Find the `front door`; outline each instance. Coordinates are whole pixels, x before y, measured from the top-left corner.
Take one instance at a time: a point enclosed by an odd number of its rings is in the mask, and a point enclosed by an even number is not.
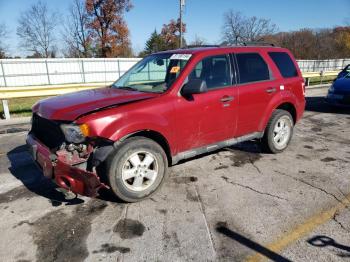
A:
[[[237,100],[237,90],[232,82],[232,78],[230,60],[228,55],[218,55],[205,58],[197,64],[188,77],[189,81],[192,79],[200,79],[206,82],[208,89],[208,93],[196,94],[190,99],[180,96],[175,105],[177,124],[176,136],[179,140],[177,152],[183,152],[188,150],[205,146],[228,139],[233,137],[236,124]]]

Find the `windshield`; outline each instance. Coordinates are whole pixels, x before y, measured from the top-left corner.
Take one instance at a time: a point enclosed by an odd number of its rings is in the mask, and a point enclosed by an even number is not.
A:
[[[171,86],[177,78],[187,63],[191,56],[191,54],[181,54],[167,53],[165,54],[159,54],[151,55],[145,58],[138,63],[129,70],[118,80],[111,86],[115,88],[126,89],[144,92],[149,92],[160,93],[164,92],[171,87]]]

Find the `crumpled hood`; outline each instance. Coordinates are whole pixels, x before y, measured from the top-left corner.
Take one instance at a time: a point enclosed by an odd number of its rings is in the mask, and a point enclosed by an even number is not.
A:
[[[138,92],[106,87],[106,88],[93,89],[76,92],[41,100],[33,106],[33,112],[36,113],[42,117],[48,119],[56,120],[73,121],[80,116],[97,110],[131,102],[159,96],[159,94]]]

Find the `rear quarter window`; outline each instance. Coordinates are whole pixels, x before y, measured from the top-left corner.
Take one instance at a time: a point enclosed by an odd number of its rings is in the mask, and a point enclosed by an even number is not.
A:
[[[298,76],[298,72],[291,58],[287,53],[283,52],[269,52],[269,55],[270,57],[274,62],[278,68],[281,74],[284,78],[289,78],[296,77]]]

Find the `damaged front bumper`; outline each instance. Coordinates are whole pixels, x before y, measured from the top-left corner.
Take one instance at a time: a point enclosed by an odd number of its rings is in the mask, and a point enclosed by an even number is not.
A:
[[[70,161],[69,152],[63,150],[52,153],[49,148],[40,142],[33,134],[29,133],[26,142],[33,159],[41,168],[45,177],[53,180],[60,187],[78,194],[91,197],[94,197],[98,195],[98,191],[102,188],[109,188],[108,186],[101,182],[99,176],[95,172],[91,172],[73,165],[76,163],[74,161]]]

